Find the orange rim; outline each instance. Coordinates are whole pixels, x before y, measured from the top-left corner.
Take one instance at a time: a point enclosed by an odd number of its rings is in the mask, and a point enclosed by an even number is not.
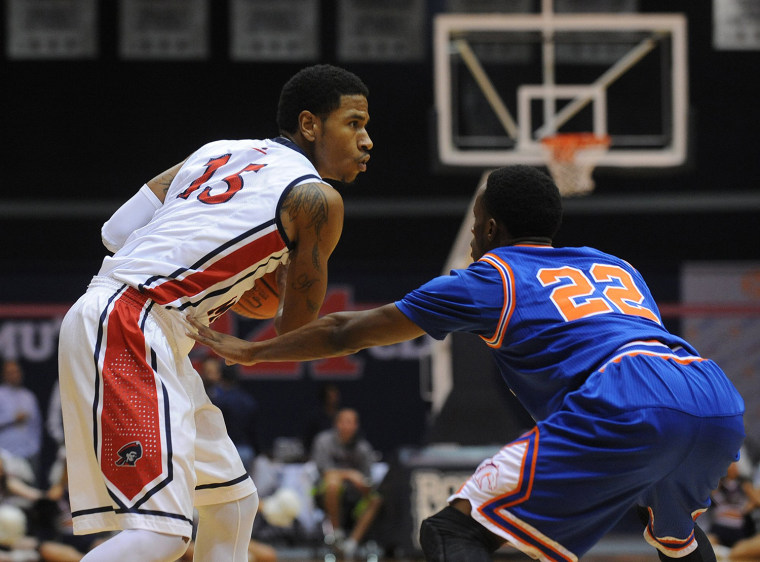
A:
[[[577,150],[595,147],[604,148],[609,147],[611,140],[609,135],[598,135],[586,132],[587,133],[564,133],[542,138],[541,143],[548,148],[551,149],[556,160],[567,162],[572,161]]]

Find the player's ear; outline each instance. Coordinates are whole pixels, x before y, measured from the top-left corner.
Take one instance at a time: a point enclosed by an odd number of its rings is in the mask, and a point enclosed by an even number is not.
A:
[[[319,120],[314,114],[307,110],[303,110],[299,115],[298,119],[300,134],[308,141],[313,143],[316,138],[316,133],[319,126]]]
[[[487,224],[487,229],[486,233],[488,241],[493,241],[497,239],[499,230],[499,226],[494,218],[489,218]]]

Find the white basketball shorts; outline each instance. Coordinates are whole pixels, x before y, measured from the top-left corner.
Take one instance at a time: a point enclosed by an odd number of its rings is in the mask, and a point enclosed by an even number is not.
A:
[[[235,501],[257,491],[226,431],[221,413],[210,401],[187,355],[193,344],[186,336],[177,313],[160,308],[137,291],[108,278],[95,277],[87,290],[65,316],[60,330],[59,367],[71,506],[76,534],[125,529],[142,529],[188,537],[192,534],[193,507]]]

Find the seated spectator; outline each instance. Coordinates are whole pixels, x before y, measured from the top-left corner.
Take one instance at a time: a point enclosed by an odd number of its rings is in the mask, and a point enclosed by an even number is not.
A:
[[[377,515],[382,504],[382,499],[375,489],[371,477],[371,467],[376,455],[370,443],[359,435],[359,415],[354,409],[342,408],[336,414],[333,428],[319,433],[315,439],[312,451],[312,458],[319,472],[316,499],[317,503],[326,513],[330,525],[324,541],[333,545],[347,558],[352,558]]]
[[[730,465],[726,475],[720,482],[718,488],[712,493],[712,504],[708,511],[711,523],[708,536],[713,544],[718,559],[734,562],[760,560],[760,537],[755,526],[752,511],[760,506],[760,491],[753,486],[751,480],[740,473],[739,462]]]
[[[49,396],[47,413],[45,423],[45,428],[52,439],[60,449],[64,444],[64,435],[59,381],[56,380]]]
[[[0,448],[6,451],[12,455],[29,463],[36,479],[39,466],[39,457],[42,441],[42,420],[39,405],[35,394],[23,385],[24,379],[23,373],[20,363],[14,360],[4,360],[2,367],[2,384],[0,384]]]
[[[2,459],[0,457],[0,508],[3,508],[3,516],[0,520],[0,562],[7,560],[15,562],[77,562],[84,556],[77,549],[56,540],[41,540],[28,534],[28,514],[33,508],[22,509],[19,505],[30,501],[32,506],[40,502],[49,501],[49,494],[31,486],[16,477],[6,473]]]

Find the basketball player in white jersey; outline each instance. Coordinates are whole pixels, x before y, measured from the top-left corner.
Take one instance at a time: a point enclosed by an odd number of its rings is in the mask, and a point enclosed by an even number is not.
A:
[[[185,335],[181,317],[187,311],[209,323],[229,309],[263,275],[281,266],[287,271],[276,326],[282,334],[316,319],[327,290],[327,263],[343,229],[342,197],[323,178],[349,182],[365,171],[372,143],[366,129],[369,120],[367,87],[353,73],[328,65],[317,65],[301,70],[282,87],[277,116],[281,137],[259,140],[223,140],[210,143],[147,183],[107,221],[102,230],[103,242],[111,252],[85,293],[68,312],[61,327],[59,354],[60,380],[75,534],[121,531],[85,556],[85,560],[175,560],[185,551],[192,532],[193,508],[199,512],[195,559],[213,561],[245,561],[258,501],[256,490],[225,430],[221,414],[210,402],[187,355],[195,342]]]

